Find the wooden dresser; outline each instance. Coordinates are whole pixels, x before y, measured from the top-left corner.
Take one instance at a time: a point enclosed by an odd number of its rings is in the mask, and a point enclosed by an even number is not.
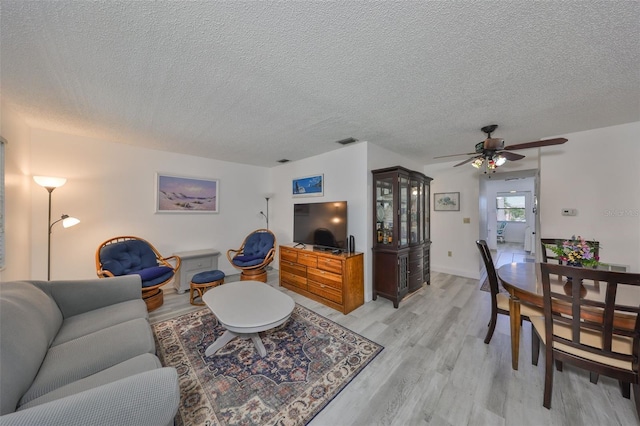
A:
[[[315,251],[308,249],[295,248],[291,246],[279,245],[280,259],[280,285],[290,290],[347,314],[364,303],[363,253],[345,253],[335,254],[323,251]]]

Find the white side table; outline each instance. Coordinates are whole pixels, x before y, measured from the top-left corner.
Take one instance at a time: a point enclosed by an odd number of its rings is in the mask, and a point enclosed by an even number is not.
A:
[[[181,294],[189,290],[192,277],[197,273],[212,270],[218,269],[218,257],[221,253],[217,250],[213,249],[204,249],[202,250],[198,250],[179,252],[173,254],[180,257],[182,262],[180,267],[179,274],[175,277],[174,284],[177,293]]]

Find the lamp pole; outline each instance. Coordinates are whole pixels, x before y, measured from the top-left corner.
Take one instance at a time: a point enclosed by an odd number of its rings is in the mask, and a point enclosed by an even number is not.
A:
[[[51,229],[53,225],[51,222],[52,193],[55,187],[44,187],[48,192],[48,222],[49,226],[48,231],[48,240],[47,251],[48,255],[47,266],[47,281],[50,281],[50,276],[51,254]]]
[[[269,197],[265,197],[266,203],[266,221],[267,231],[269,228]]]
[[[272,196],[273,195],[269,194],[264,197],[266,201],[266,214],[262,211],[260,211],[260,214],[265,217],[266,221],[266,228],[268,231],[269,227],[269,201]]]

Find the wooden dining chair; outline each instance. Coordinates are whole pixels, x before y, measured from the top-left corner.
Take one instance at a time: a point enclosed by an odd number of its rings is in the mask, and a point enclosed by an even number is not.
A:
[[[485,240],[477,240],[476,244],[481,254],[485,267],[489,284],[491,296],[491,315],[487,333],[483,343],[489,344],[494,332],[497,322],[498,314],[509,316],[509,295],[500,292],[498,278],[492,258],[490,250]],[[542,310],[525,304],[521,304],[521,318],[527,320],[532,316],[542,316]]]
[[[544,317],[532,317],[531,321],[536,334],[545,346],[545,378],[543,406],[550,409],[553,383],[553,364],[566,362],[589,371],[618,379],[624,398],[630,398],[630,389],[632,385],[638,418],[640,419],[640,390],[638,369],[640,337],[640,303],[637,299],[630,303],[627,296],[634,291],[634,285],[640,291],[640,274],[614,272],[546,263],[540,263],[544,306]],[[604,301],[588,299],[581,296],[584,292],[583,283],[584,279],[599,283],[605,297]],[[551,287],[550,274],[571,277],[570,286]],[[532,362],[537,366],[539,347],[533,347]],[[625,294],[627,301],[623,300],[618,294]]]

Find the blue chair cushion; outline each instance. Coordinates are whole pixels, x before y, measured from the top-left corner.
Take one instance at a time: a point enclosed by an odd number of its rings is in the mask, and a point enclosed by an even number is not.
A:
[[[269,251],[273,248],[274,244],[274,238],[272,234],[267,232],[257,232],[250,235],[247,239],[243,248],[243,256],[257,256],[254,258],[265,258]]]
[[[265,256],[255,255],[239,255],[233,258],[234,263],[237,262],[247,262],[252,261],[258,259],[264,259]]]
[[[156,255],[149,245],[146,242],[138,240],[126,240],[101,247],[100,258],[102,265],[102,269],[110,271],[115,276],[135,274],[140,275],[142,282],[142,287],[148,287],[156,285],[166,281],[174,275],[174,271],[172,268],[158,265]]]
[[[173,269],[165,266],[156,266],[154,267],[146,268],[132,273],[134,274],[138,274],[143,282],[151,281],[164,276],[168,274],[173,275]]]
[[[126,275],[144,269],[158,266],[156,256],[151,247],[143,241],[137,240],[127,240],[103,246],[100,251],[100,259],[102,264],[102,268],[109,271],[116,276]]]
[[[225,274],[219,270],[213,270],[201,272],[196,274],[192,277],[191,282],[197,284],[201,284],[208,283],[221,280],[225,278]]]

